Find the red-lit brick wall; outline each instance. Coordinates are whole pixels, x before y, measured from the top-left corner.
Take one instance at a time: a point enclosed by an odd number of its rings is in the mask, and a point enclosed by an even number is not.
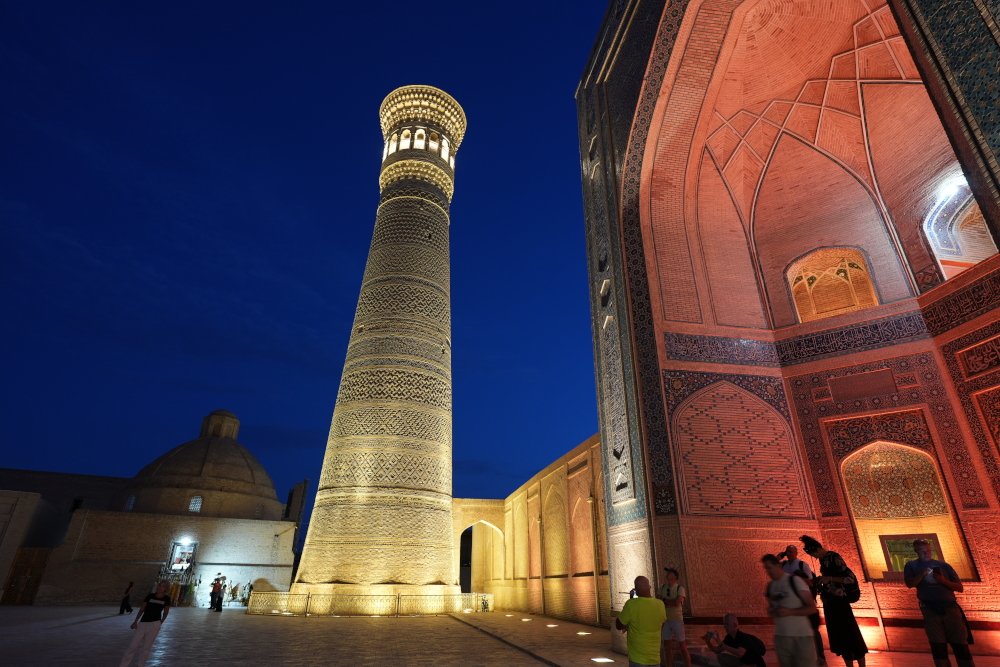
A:
[[[666,70],[653,112],[637,109],[636,122],[650,123],[640,165],[626,166],[624,180],[641,173],[637,203],[650,313],[656,348],[633,363],[660,368],[668,441],[664,451],[645,450],[647,498],[669,486],[679,500],[676,511],[650,505],[655,566],[678,565],[690,591],[688,615],[703,623],[728,610],[760,617],[761,554],[773,553],[808,531],[842,554],[855,571],[869,578],[856,609],[871,647],[924,647],[922,635],[908,625],[919,616],[912,591],[884,576],[851,515],[843,475],[844,458],[875,441],[898,443],[926,452],[939,476],[949,513],[958,531],[947,547],[976,572],[962,599],[971,620],[982,630],[977,651],[1000,652],[1000,562],[996,556],[1000,513],[1000,259],[995,255],[959,274],[944,271],[924,226],[937,214],[945,230],[969,197],[966,185],[945,189],[962,171],[890,10],[883,3],[800,0],[706,0],[688,2],[666,65],[658,65],[655,47],[649,67]],[[820,247],[856,247],[865,257],[879,305],[799,324],[785,273],[792,262]]]

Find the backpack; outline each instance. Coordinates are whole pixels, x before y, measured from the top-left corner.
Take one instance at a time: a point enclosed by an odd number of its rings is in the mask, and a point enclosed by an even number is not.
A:
[[[861,596],[861,592],[857,577],[854,574],[850,569],[845,566],[848,576],[852,579],[852,583],[847,583],[843,584],[845,595],[848,602],[852,604],[858,602]]]
[[[798,568],[790,574],[794,577],[800,577],[807,586],[814,599],[817,594],[817,592],[813,580],[809,578],[804,569],[805,565],[803,561],[799,560]]]
[[[828,584],[826,587],[827,593],[833,597],[842,597],[852,604],[858,602],[861,596],[861,592],[858,578],[846,564],[841,556],[833,552],[828,552],[828,555],[832,554],[840,563],[839,571],[835,576],[839,577],[850,578],[851,583],[838,583]]]

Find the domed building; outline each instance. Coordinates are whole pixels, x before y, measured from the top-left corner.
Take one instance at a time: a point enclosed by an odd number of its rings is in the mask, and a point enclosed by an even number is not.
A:
[[[236,416],[224,410],[216,410],[204,418],[199,437],[177,446],[142,469],[132,480],[125,501],[126,511],[166,514],[198,513],[202,516],[241,519],[280,520],[284,512],[284,504],[278,501],[272,481],[264,468],[250,452],[236,440],[240,424]]]
[[[293,550],[305,492],[305,481],[290,491],[287,504],[279,501],[271,477],[252,453],[238,441],[240,421],[232,412],[217,410],[204,417],[198,437],[177,446],[153,460],[130,479],[32,471],[0,470],[0,488],[20,494],[23,507],[35,507],[31,524],[8,579],[4,594],[20,603],[57,604],[116,604],[129,582],[135,582],[133,597],[140,597],[155,582],[166,578],[175,584],[174,595],[184,604],[208,606],[212,580],[220,574],[225,575],[228,586],[253,584],[255,590],[289,590],[295,558]],[[22,554],[33,559],[26,568],[17,567]],[[17,583],[22,569],[36,580]],[[17,595],[8,595],[14,582]]]

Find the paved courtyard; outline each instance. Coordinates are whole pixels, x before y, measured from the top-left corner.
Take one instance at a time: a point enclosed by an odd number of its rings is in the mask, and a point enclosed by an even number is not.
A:
[[[609,651],[607,630],[527,614],[503,613],[411,618],[310,618],[249,616],[235,609],[216,614],[203,609],[181,608],[173,610],[156,643],[148,665],[237,664],[306,666],[319,665],[485,665],[560,665],[573,666],[596,665],[592,658],[607,658],[619,665],[628,665],[625,657]],[[116,666],[130,639],[129,618],[106,608],[82,607],[0,607],[0,665],[23,666],[43,665]],[[868,667],[932,667],[929,654],[872,654]],[[977,667],[1000,667],[1000,658],[976,658]],[[776,665],[772,653],[767,664]]]

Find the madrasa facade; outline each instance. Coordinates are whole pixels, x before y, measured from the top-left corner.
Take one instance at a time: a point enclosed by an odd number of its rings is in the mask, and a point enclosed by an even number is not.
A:
[[[748,623],[762,622],[760,558],[810,534],[841,555],[864,582],[855,612],[871,648],[924,648],[915,596],[901,581],[914,538],[924,536],[967,583],[961,599],[981,651],[1000,651],[1000,256],[1000,168],[1000,45],[995,4],[954,0],[688,0],[632,2],[612,1],[576,94],[606,502],[607,544],[612,610],[620,609],[637,573],[660,577],[666,565],[678,568],[689,592],[685,612],[690,623],[716,623],[724,612],[735,611]]]

